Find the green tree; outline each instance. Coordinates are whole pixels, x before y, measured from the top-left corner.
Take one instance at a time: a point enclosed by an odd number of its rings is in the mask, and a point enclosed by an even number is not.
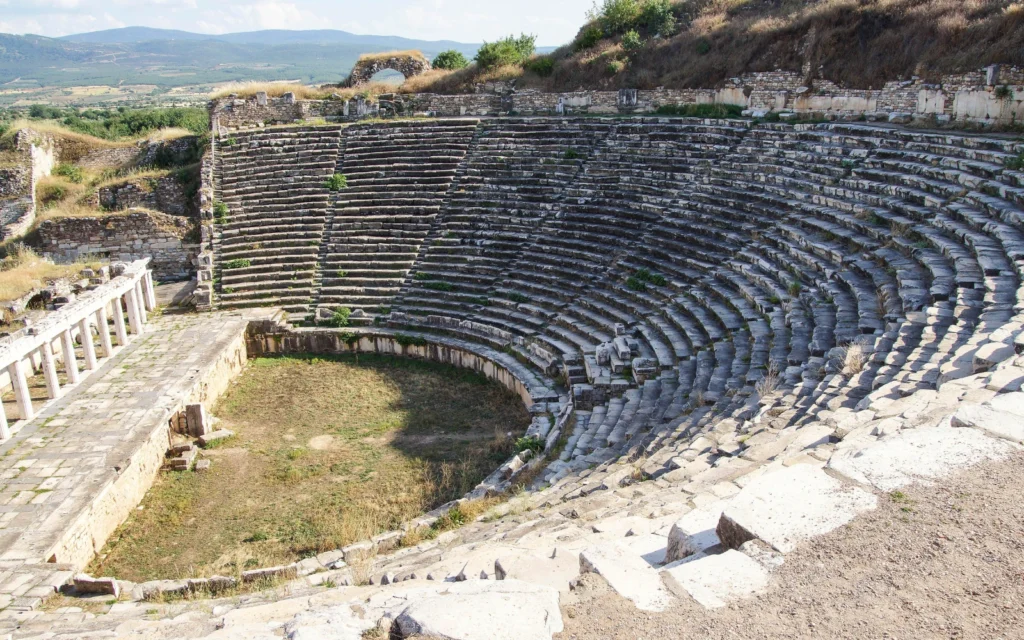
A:
[[[453,70],[457,70],[465,68],[470,63],[467,59],[461,52],[454,50],[448,50],[442,52],[436,56],[431,65],[436,69]]]
[[[642,12],[642,3],[638,0],[603,0],[602,5],[595,4],[589,15],[590,19],[598,22],[606,35],[616,35],[624,33],[634,27],[640,19]]]
[[[672,9],[670,0],[646,0],[642,7],[639,22],[650,34],[669,35],[676,31],[677,21]]]
[[[475,59],[481,68],[489,69],[506,65],[521,65],[531,58],[535,51],[536,36],[523,34],[518,37],[510,36],[492,43],[484,43],[477,52]]]

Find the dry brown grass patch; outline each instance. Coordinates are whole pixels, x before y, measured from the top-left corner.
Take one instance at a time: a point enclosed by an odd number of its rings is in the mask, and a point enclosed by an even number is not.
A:
[[[98,267],[99,263],[95,261],[83,261],[72,264],[59,265],[41,257],[31,249],[19,244],[15,244],[7,247],[7,257],[0,261],[0,300],[5,301],[17,299],[35,289],[45,287],[53,281],[62,278],[74,277],[85,267]]]
[[[330,96],[330,91],[326,92],[318,88],[296,83],[278,82],[244,82],[225,85],[210,95],[211,99],[225,98],[233,94],[243,97],[254,97],[257,93],[264,92],[270,97],[280,97],[287,93],[293,93],[297,99],[323,99]]]
[[[424,61],[430,61],[420,50],[397,50],[393,51],[374,53],[367,53],[360,55],[357,63],[371,62],[384,60],[388,60],[392,58],[403,58],[407,57],[414,58]]]

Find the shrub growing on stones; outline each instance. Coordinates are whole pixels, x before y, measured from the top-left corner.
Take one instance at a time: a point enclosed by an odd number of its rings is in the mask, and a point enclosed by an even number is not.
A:
[[[484,43],[477,52],[475,60],[482,69],[490,69],[507,65],[522,65],[535,53],[536,35],[521,34],[518,38],[510,36],[492,43]]]
[[[246,268],[251,266],[251,261],[247,259],[234,259],[225,262],[223,266],[227,269],[235,269]]]
[[[1018,157],[1010,159],[1006,161],[1006,167],[1009,169],[1019,171],[1024,170],[1024,151]]]
[[[454,50],[448,50],[442,52],[436,56],[432,63],[433,68],[447,70],[457,70],[462,69],[468,66],[469,62],[465,56],[461,52]]]
[[[335,328],[343,328],[348,326],[351,313],[350,309],[346,307],[342,307],[335,311],[331,318],[324,323],[328,326]]]
[[[223,222],[226,218],[228,214],[228,208],[226,204],[218,201],[214,203],[213,208],[213,213],[215,221],[219,223]]]
[[[545,444],[543,440],[535,436],[524,436],[516,440],[516,448],[517,452],[521,452],[529,450],[535,453],[543,452]]]
[[[335,173],[329,178],[327,180],[324,185],[327,189],[333,192],[339,191],[348,187],[347,178],[344,174]]]

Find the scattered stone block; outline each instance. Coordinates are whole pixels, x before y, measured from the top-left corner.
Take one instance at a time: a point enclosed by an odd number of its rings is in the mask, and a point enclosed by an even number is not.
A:
[[[77,593],[85,595],[110,595],[116,598],[120,596],[120,587],[117,580],[109,577],[93,578],[85,574],[79,574],[74,577],[73,581],[74,587]]]
[[[667,539],[666,562],[673,563],[692,555],[706,551],[716,546],[720,543],[716,528],[726,503],[719,502],[704,508],[695,509],[687,513],[672,526]]]
[[[828,467],[843,476],[886,492],[901,488],[916,481],[928,481],[940,478],[983,461],[1001,459],[1018,449],[1007,441],[992,438],[975,429],[966,429],[949,426],[931,427],[905,430],[896,435],[870,444],[838,450],[830,459]]]
[[[716,529],[718,537],[727,548],[736,549],[749,540],[760,539],[781,553],[790,553],[801,543],[829,532],[849,522],[858,514],[876,508],[877,496],[855,487],[846,486],[820,469],[806,465],[796,465],[762,476],[749,485],[731,500],[723,512]]]
[[[236,434],[232,430],[221,429],[202,435],[198,437],[198,442],[200,446],[204,447],[208,446],[212,443],[232,437]]]
[[[193,463],[198,455],[198,449],[194,447],[190,447],[186,450],[181,452],[179,456],[171,459],[168,464],[171,470],[178,471],[187,471],[192,468]]]
[[[563,629],[558,591],[550,587],[531,584],[514,580],[498,581],[475,581],[446,585],[434,595],[426,595],[418,598],[394,618],[402,637],[446,638],[453,640],[549,640]]]
[[[666,566],[662,571],[666,583],[672,591],[680,596],[685,593],[706,608],[719,608],[762,591],[768,586],[769,574],[760,564],[739,551],[730,550],[718,555],[703,555]]]
[[[242,573],[242,581],[245,583],[250,583],[262,580],[289,580],[298,577],[298,569],[297,564],[293,564],[273,567],[250,570]]]
[[[204,435],[211,431],[211,421],[206,412],[205,407],[201,404],[189,404],[185,409],[187,426],[189,434],[196,438]]]
[[[979,429],[990,435],[1017,443],[1024,443],[1024,417],[1016,414],[998,410],[990,406],[965,404],[959,407],[952,417],[952,426],[957,427],[970,427]]]
[[[579,555],[565,552],[556,552],[553,557],[545,557],[528,553],[517,554],[509,553],[494,561],[494,574],[496,580],[515,580],[552,587],[562,592],[568,592],[570,583],[579,575]]]
[[[616,592],[632,601],[636,607],[642,610],[658,612],[667,609],[671,602],[671,596],[664,587],[658,572],[639,556],[631,552],[617,543],[613,543],[589,548],[580,553],[580,573],[595,573],[601,575]]]
[[[347,546],[342,549],[344,560],[347,564],[353,564],[369,558],[373,555],[374,549],[374,545],[368,541],[363,541]]]

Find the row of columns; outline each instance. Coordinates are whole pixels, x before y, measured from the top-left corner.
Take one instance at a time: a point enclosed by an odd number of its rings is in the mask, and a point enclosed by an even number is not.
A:
[[[85,371],[95,371],[98,367],[98,356],[107,358],[113,355],[115,340],[118,347],[128,344],[130,334],[139,335],[148,319],[148,312],[156,308],[156,304],[151,271],[147,271],[127,292],[112,299],[96,311],[74,322],[56,338],[46,341],[33,352],[24,354],[20,359],[8,365],[7,370],[14,392],[19,419],[30,420],[36,415],[31,400],[25,368],[34,369],[33,360],[38,360],[50,399],[57,399],[64,393],[59,382],[57,359],[53,346],[57,339],[61,341],[62,363],[69,385],[77,384],[82,378],[75,349],[76,332],[83,347]],[[5,412],[0,405],[0,441],[8,439],[12,435]],[[99,336],[99,355],[93,340],[93,325]],[[113,322],[113,341],[111,334],[111,318]],[[125,320],[126,312],[128,319],[127,326]]]

